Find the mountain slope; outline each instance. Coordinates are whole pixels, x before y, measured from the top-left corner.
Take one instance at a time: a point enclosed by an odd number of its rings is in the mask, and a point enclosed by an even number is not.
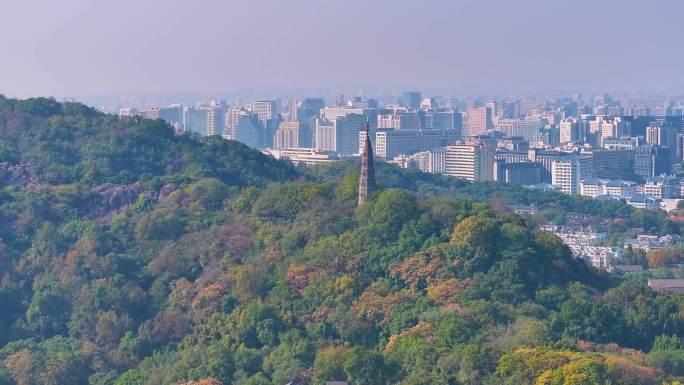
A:
[[[45,99],[22,101],[2,99],[0,103],[0,155],[7,163],[0,188],[0,384],[75,384],[79,385],[200,384],[280,385],[293,381],[318,384],[335,379],[360,384],[489,384],[568,383],[580,377],[588,383],[658,383],[683,373],[684,300],[679,295],[655,293],[639,282],[611,280],[576,260],[556,236],[535,230],[537,219],[517,217],[500,204],[476,202],[468,196],[487,201],[490,196],[539,203],[541,210],[555,216],[567,209],[584,210],[609,219],[614,226],[666,227],[663,216],[551,194],[534,195],[519,188],[467,183],[378,165],[378,180],[386,187],[372,195],[363,207],[356,208],[358,175],[353,162],[302,171],[230,141],[173,136],[168,125],[147,120],[120,120],[75,104],[61,104]]]

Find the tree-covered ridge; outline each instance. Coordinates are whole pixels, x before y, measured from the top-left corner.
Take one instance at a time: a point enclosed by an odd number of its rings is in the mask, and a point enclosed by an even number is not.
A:
[[[653,292],[641,282],[610,279],[574,259],[558,237],[536,230],[538,222],[572,210],[607,219],[614,231],[636,226],[661,231],[678,231],[659,214],[490,184],[471,184],[379,165],[377,178],[384,188],[373,194],[362,208],[356,208],[358,175],[355,164],[346,162],[310,170],[298,170],[230,141],[175,136],[162,122],[117,119],[76,104],[59,104],[47,99],[24,101],[0,99],[0,140],[3,159],[13,165],[31,162],[28,179],[17,168],[0,182],[0,371],[1,385],[50,384],[130,385],[135,384],[200,384],[279,385],[294,381],[317,384],[332,380],[349,381],[355,385],[406,384],[658,384],[684,374],[684,296]],[[538,204],[543,218],[523,218],[506,210],[502,202]]]
[[[39,181],[52,184],[81,183],[91,185],[106,183],[131,183],[138,182],[156,184],[177,178],[190,179],[213,177],[230,186],[263,185],[270,181],[281,181],[297,177],[293,168],[235,142],[211,138],[203,140],[186,136],[175,136],[172,128],[160,120],[150,120],[138,118],[120,119],[111,115],[106,115],[77,103],[60,103],[44,98],[21,100],[7,99],[0,96],[0,161],[12,164],[28,163],[41,172]]]

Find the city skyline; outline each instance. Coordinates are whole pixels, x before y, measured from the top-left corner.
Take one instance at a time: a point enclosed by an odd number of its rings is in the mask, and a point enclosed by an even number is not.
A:
[[[121,1],[94,6],[83,0],[71,0],[57,4],[35,1],[8,1],[0,4],[0,31],[6,38],[6,56],[0,65],[0,92],[12,97],[44,96],[73,97],[87,101],[99,95],[160,95],[165,97],[221,95],[310,95],[395,93],[407,89],[419,89],[434,95],[481,95],[532,94],[556,91],[581,90],[624,92],[636,90],[659,94],[681,94],[684,78],[677,65],[683,58],[676,46],[684,28],[677,19],[684,5],[674,0],[649,1],[555,2],[529,0],[520,2],[432,1],[425,3],[378,1],[364,3],[359,0],[323,4],[309,0],[286,2],[233,2],[207,1],[198,6],[176,1]]]

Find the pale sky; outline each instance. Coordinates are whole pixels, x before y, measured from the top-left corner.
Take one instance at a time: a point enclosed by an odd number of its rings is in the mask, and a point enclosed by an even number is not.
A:
[[[126,93],[216,93],[242,89],[271,90],[363,90],[442,89],[465,93],[519,93],[569,89],[626,90],[684,93],[684,0],[336,0],[0,0],[0,93],[21,97],[41,95],[63,97]]]

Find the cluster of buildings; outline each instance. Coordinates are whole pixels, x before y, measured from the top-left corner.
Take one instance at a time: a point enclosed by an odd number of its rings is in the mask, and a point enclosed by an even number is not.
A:
[[[375,150],[376,158],[404,167],[448,175],[474,181],[496,181],[608,200],[621,199],[637,207],[651,208],[662,207],[664,199],[677,199],[681,194],[679,181],[669,176],[684,159],[684,103],[664,100],[615,99],[606,94],[553,99],[503,98],[485,99],[424,98],[420,92],[408,91],[397,97],[378,99],[341,96],[330,106],[321,97],[283,102],[279,100],[259,100],[231,105],[218,101],[203,102],[192,106],[175,105],[138,111],[128,108],[119,111],[122,116],[135,114],[166,120],[180,132],[192,132],[202,135],[221,135],[297,163],[322,163],[359,155],[367,136]]]
[[[641,250],[647,253],[656,250],[673,247],[681,238],[677,235],[668,234],[663,236],[640,234],[634,239],[625,239],[622,246],[606,246],[607,233],[595,230],[589,227],[577,226],[559,226],[551,224],[541,225],[540,230],[551,232],[559,236],[569,248],[575,258],[582,259],[596,268],[610,271],[629,272],[642,271],[644,266],[624,264],[624,252],[629,250],[633,251]]]
[[[541,226],[541,230],[551,232],[559,236],[570,249],[575,258],[582,259],[593,266],[598,269],[608,269],[615,265],[620,263],[623,259],[623,253],[622,248],[606,246],[607,233],[597,231],[593,229],[577,226],[558,226],[549,224]]]

